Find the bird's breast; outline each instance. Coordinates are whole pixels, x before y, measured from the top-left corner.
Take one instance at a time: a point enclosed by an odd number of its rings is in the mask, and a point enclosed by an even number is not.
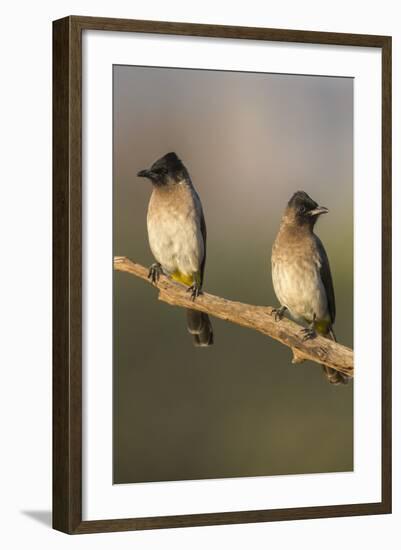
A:
[[[329,319],[328,307],[326,293],[320,275],[320,267],[318,259],[315,255],[312,248],[306,243],[279,242],[274,243],[272,258],[272,277],[274,289],[279,302],[288,309],[294,318],[311,322],[314,316],[320,320]]]
[[[204,254],[204,246],[200,228],[200,214],[197,210],[195,202],[188,190],[177,189],[175,193],[164,194],[154,191],[149,204],[147,222],[149,243],[153,254],[156,259],[168,273],[185,284],[191,283],[190,276],[199,270]]]

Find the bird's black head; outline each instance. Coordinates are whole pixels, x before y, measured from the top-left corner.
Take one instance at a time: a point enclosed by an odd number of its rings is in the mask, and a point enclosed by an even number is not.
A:
[[[328,212],[328,208],[319,205],[306,193],[303,191],[298,191],[291,197],[287,207],[287,217],[300,225],[308,225],[313,227],[320,215]]]
[[[187,179],[189,176],[185,167],[175,152],[170,152],[153,163],[150,169],[141,170],[137,174],[137,176],[150,179],[155,186],[173,185]]]

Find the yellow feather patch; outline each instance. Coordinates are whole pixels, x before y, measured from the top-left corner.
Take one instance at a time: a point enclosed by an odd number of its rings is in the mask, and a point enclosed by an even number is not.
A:
[[[325,335],[328,333],[330,325],[330,323],[329,321],[321,320],[319,321],[315,321],[314,325],[316,332],[320,334]]]
[[[181,283],[187,286],[191,286],[194,282],[194,276],[191,274],[189,275],[181,273],[178,269],[172,273],[171,278],[176,281]]]

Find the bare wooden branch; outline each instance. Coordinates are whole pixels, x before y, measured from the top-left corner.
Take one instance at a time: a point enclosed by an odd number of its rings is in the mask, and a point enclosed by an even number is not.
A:
[[[229,300],[206,293],[201,294],[194,302],[185,287],[162,275],[157,285],[160,300],[170,305],[202,311],[216,317],[260,332],[280,342],[293,350],[293,363],[299,363],[305,360],[309,360],[321,365],[325,365],[352,377],[354,372],[353,361],[353,350],[340,344],[320,336],[304,342],[300,334],[301,326],[286,318],[276,322],[273,313],[273,308],[268,306],[257,306]],[[114,269],[131,274],[151,283],[148,278],[148,268],[136,263],[125,257],[114,257]]]

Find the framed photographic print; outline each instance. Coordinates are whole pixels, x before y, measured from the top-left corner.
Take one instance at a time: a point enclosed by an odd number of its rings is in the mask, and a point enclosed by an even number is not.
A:
[[[69,534],[391,513],[391,37],[83,17],[73,16],[53,22],[54,340],[53,527]]]

